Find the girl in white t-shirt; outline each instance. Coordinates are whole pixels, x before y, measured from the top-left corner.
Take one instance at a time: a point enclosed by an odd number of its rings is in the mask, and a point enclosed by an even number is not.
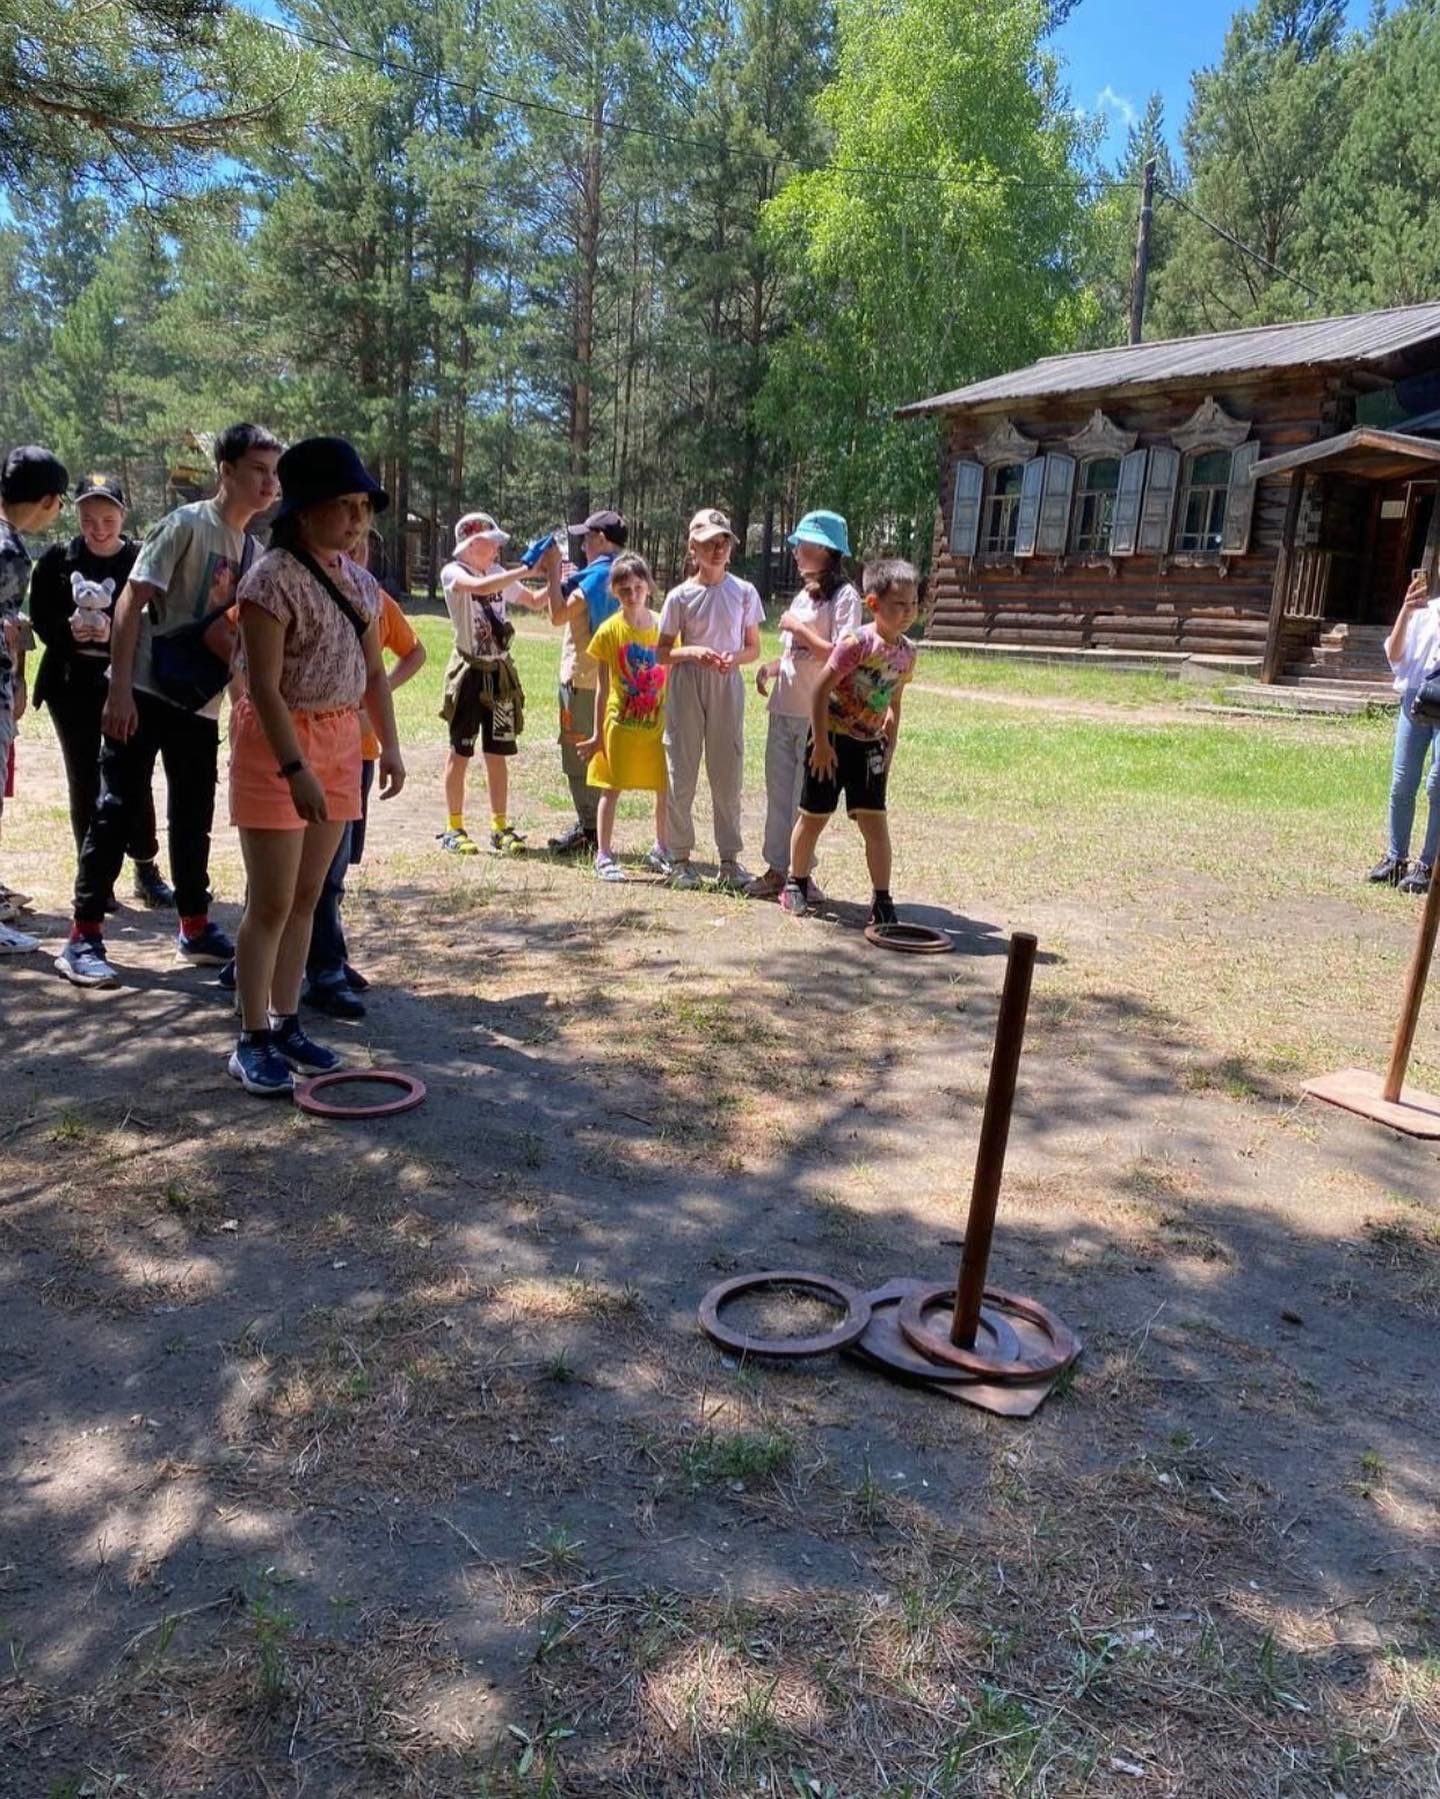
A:
[[[863,599],[843,575],[843,560],[849,553],[848,527],[843,516],[826,510],[806,513],[788,540],[804,585],[781,620],[782,657],[757,669],[756,689],[765,696],[770,681],[766,759],[767,808],[764,841],[766,869],[746,890],[754,898],[778,899],[787,881],[790,845],[805,771],[813,696],[835,641],[860,629],[864,621]],[[812,879],[812,902],[818,892]]]
[[[1387,853],[1367,877],[1374,883],[1396,885],[1403,892],[1422,896],[1428,892],[1440,846],[1440,728],[1418,722],[1414,716],[1416,698],[1425,679],[1440,666],[1440,598],[1431,599],[1429,576],[1422,570],[1415,573],[1385,647],[1401,703],[1396,732],[1389,803]],[[1429,813],[1420,856],[1411,863],[1409,856],[1416,802],[1428,752],[1430,761],[1427,789]]]

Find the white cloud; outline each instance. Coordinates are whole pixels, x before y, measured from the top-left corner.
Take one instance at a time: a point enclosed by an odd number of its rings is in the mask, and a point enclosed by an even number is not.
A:
[[[1096,97],[1095,106],[1097,111],[1116,120],[1127,128],[1134,124],[1138,116],[1138,109],[1129,98],[1117,92],[1111,84],[1105,84]]]

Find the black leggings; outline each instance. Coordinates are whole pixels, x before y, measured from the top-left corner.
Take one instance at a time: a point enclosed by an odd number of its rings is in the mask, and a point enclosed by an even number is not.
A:
[[[66,769],[71,824],[78,853],[95,813],[100,784],[101,717],[108,690],[104,663],[95,662],[93,669],[83,663],[68,663],[46,699]],[[127,821],[126,852],[137,862],[154,861],[159,854],[153,794],[147,789],[136,801]]]

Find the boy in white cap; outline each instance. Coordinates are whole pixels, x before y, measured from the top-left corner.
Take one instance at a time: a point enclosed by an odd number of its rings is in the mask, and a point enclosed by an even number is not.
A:
[[[780,621],[781,657],[757,669],[756,686],[762,696],[769,692],[765,770],[767,799],[764,839],[765,871],[752,882],[748,893],[755,898],[778,899],[785,888],[791,845],[807,763],[813,696],[834,645],[866,622],[862,596],[844,574],[844,558],[850,554],[847,521],[837,513],[822,510],[806,513],[788,539],[803,586]],[[812,878],[810,899],[817,904],[822,897]]]
[[[683,889],[698,886],[699,878],[690,861],[695,842],[693,805],[702,754],[711,790],[720,881],[743,890],[752,878],[740,863],[745,689],[740,667],[759,660],[763,605],[754,586],[730,573],[728,565],[737,539],[724,512],[707,507],[696,513],[689,526],[689,547],[697,573],[670,591],[660,614],[657,659],[669,672],[664,739],[668,774],[667,847],[672,857],[672,884]]]
[[[490,848],[502,854],[523,848],[524,839],[513,827],[508,816],[508,759],[515,754],[523,724],[524,693],[509,648],[514,630],[506,615],[510,603],[538,611],[559,603],[560,550],[552,544],[533,571],[545,575],[548,593],[538,596],[519,583],[533,573],[525,567],[496,567],[500,549],[510,538],[487,512],[471,512],[457,522],[455,556],[442,569],[441,582],[456,642],[446,671],[441,716],[449,725],[450,747],[443,776],[448,825],[438,838],[445,851],[466,856],[480,853],[464,826],[464,793],[468,766],[478,742],[483,752],[491,814]]]

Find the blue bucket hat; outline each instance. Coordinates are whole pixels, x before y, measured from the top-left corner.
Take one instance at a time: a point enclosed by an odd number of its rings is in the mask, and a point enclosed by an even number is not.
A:
[[[310,506],[351,494],[367,494],[376,513],[386,510],[388,495],[365,467],[356,449],[345,439],[333,436],[307,438],[289,447],[280,458],[277,469],[283,496],[276,515],[277,521]]]
[[[825,548],[844,556],[850,555],[847,522],[840,514],[831,511],[817,510],[805,514],[787,541],[792,548],[803,542]]]

